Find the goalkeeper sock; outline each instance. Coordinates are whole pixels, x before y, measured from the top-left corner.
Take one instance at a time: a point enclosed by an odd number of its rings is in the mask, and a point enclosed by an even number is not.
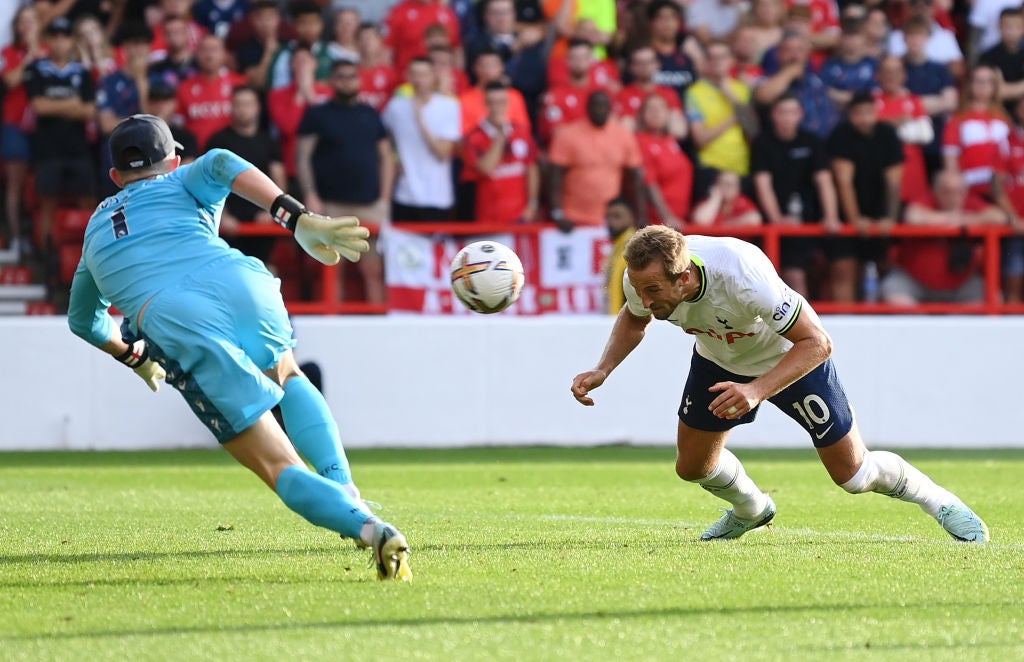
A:
[[[746,519],[754,518],[764,512],[767,497],[748,476],[738,458],[727,449],[723,448],[720,453],[718,465],[704,478],[695,481],[703,488],[714,495],[727,501],[733,505],[733,511],[736,516]]]
[[[342,446],[337,425],[321,392],[314,387],[306,375],[289,378],[284,385],[284,396],[280,402],[281,411],[287,433],[298,451],[311,463],[318,474],[343,485],[352,483],[350,467]],[[358,491],[352,496],[358,497]]]
[[[898,455],[887,451],[869,451],[864,454],[861,466],[855,475],[840,487],[851,493],[875,492],[901,500],[918,504],[927,513],[933,517],[937,517],[942,506],[961,502],[955,495],[935,483],[925,474]]]
[[[340,485],[315,474],[307,469],[297,466],[289,466],[278,476],[276,487],[276,492],[288,507],[312,523],[351,538],[360,538],[364,524],[373,517],[362,508],[362,503],[352,499]]]

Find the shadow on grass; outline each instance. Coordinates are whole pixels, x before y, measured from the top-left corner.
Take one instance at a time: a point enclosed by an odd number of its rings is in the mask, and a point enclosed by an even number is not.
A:
[[[742,616],[761,618],[768,614],[794,614],[809,612],[819,616],[824,612],[831,612],[834,618],[849,612],[877,612],[882,609],[893,608],[892,604],[813,604],[776,606],[763,604],[740,607],[711,607],[704,603],[691,607],[633,610],[597,610],[567,613],[508,614],[488,616],[434,616],[419,618],[393,618],[359,621],[325,620],[267,624],[218,625],[154,628],[115,629],[85,632],[50,632],[43,634],[0,636],[0,642],[12,642],[135,637],[156,637],[225,634],[254,634],[303,630],[355,630],[410,627],[424,628],[460,626],[553,624],[571,622],[661,618],[704,618],[710,616]],[[871,645],[871,650],[938,649],[979,648],[978,643],[936,642],[917,642],[913,644]],[[926,608],[947,607],[961,610],[975,608],[982,609],[1018,607],[1017,603],[929,603]],[[981,644],[981,648],[1011,648],[1022,646],[1020,641],[990,641]]]

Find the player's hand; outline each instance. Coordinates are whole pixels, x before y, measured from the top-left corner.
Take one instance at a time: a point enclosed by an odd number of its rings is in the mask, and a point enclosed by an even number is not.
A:
[[[603,384],[607,377],[607,373],[602,370],[595,369],[578,375],[573,379],[571,390],[575,399],[582,404],[586,406],[593,406],[595,401],[587,395],[590,391],[599,387]]]
[[[359,225],[359,220],[353,216],[328,217],[306,211],[299,215],[295,228],[295,239],[305,251],[323,264],[336,265],[342,256],[351,262],[358,262],[362,254],[369,250],[369,230]]]
[[[747,414],[759,405],[762,399],[756,388],[751,384],[747,384],[731,382],[719,382],[709,388],[709,392],[716,392],[720,394],[709,404],[709,411],[717,417],[730,420],[737,419]]]
[[[148,346],[144,340],[139,339],[130,343],[126,352],[113,358],[132,368],[137,375],[145,381],[148,387],[154,392],[159,392],[159,381],[164,380],[166,376],[164,368],[149,357]]]

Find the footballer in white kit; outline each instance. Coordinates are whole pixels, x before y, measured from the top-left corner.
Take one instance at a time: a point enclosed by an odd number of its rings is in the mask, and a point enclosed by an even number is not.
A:
[[[730,539],[771,523],[776,516],[776,503],[749,478],[738,458],[725,448],[730,429],[753,420],[761,402],[768,400],[805,428],[832,480],[849,493],[875,492],[919,505],[953,537],[964,542],[985,542],[990,537],[985,523],[962,501],[893,452],[867,450],[855,425],[854,416],[831,360],[832,342],[812,307],[781,280],[771,262],[756,246],[735,238],[689,237],[662,225],[638,230],[626,245],[625,305],[619,313],[597,367],[575,376],[570,390],[581,404],[593,406],[590,395],[643,339],[646,326],[653,318],[668,321],[695,337],[696,343],[678,414],[676,475],[729,502],[733,507],[700,536],[702,540]]]

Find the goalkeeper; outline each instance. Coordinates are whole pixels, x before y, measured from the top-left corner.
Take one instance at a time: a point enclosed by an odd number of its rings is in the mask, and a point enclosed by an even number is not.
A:
[[[353,217],[330,218],[311,214],[254,166],[227,150],[213,149],[190,165],[181,166],[167,123],[152,115],[135,115],[120,122],[109,139],[113,166],[109,175],[122,190],[100,203],[86,229],[82,257],[72,285],[68,324],[74,333],[133,369],[155,392],[165,377],[228,452],[263,480],[287,506],[311,522],[372,547],[380,579],[411,579],[406,539],[393,527],[372,516],[354,486],[335,422],[322,395],[299,370],[292,352],[295,342],[277,279],[259,261],[230,248],[217,234],[226,197],[232,192],[267,210],[282,225],[293,231],[297,242],[315,259],[332,266],[343,257],[354,262],[368,249],[368,231]],[[124,336],[107,311],[112,304],[131,321]],[[279,403],[291,441],[270,412]],[[316,468],[311,472],[295,450]]]

